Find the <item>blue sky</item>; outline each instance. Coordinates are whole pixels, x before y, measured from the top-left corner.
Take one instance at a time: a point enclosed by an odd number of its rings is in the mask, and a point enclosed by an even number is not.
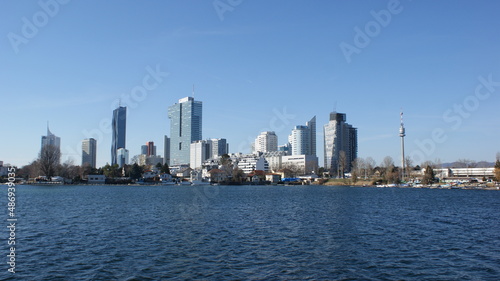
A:
[[[140,145],[153,140],[163,154],[163,136],[169,133],[168,106],[191,94],[195,84],[195,99],[203,101],[203,138],[227,138],[231,152],[250,152],[250,143],[262,130],[276,130],[280,144],[284,144],[294,125],[300,125],[317,115],[318,155],[322,165],[323,127],[333,109],[346,114],[348,122],[358,128],[359,157],[373,157],[378,164],[386,156],[400,158],[399,113],[402,107],[407,131],[406,152],[418,163],[427,160],[453,161],[460,158],[493,161],[500,148],[500,68],[499,1],[263,1],[259,0],[173,1],[23,1],[5,0],[0,2],[0,94],[2,98],[3,136],[0,140],[0,160],[20,167],[36,159],[48,120],[52,132],[61,138],[63,160],[73,159],[76,165],[81,163],[81,140],[90,136],[98,139],[98,167],[110,161],[111,136],[107,125],[119,98],[128,106],[127,143],[131,156],[140,153]],[[146,80],[148,91],[140,92]],[[156,72],[157,79],[152,79],[151,72]]]

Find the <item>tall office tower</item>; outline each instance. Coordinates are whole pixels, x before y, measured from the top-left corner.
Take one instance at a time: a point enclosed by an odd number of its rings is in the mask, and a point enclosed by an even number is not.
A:
[[[167,138],[169,137],[165,135],[164,138],[164,164],[170,165],[170,138]]]
[[[155,156],[156,154],[156,146],[155,146],[153,141],[151,141],[146,143],[147,148],[146,155],[149,156]]]
[[[141,145],[141,155],[147,155],[148,150],[148,146],[146,145]]]
[[[310,132],[310,148],[309,155],[311,155],[316,156],[317,154],[316,134],[316,116],[314,116],[310,121],[306,122],[306,126],[309,128]]]
[[[47,123],[47,135],[41,137],[41,150],[45,149],[43,148],[49,145],[54,147],[58,149],[60,154],[60,137],[58,137],[51,132],[49,128],[49,126]],[[59,158],[58,163],[60,160]]]
[[[118,150],[117,148],[117,163],[120,168],[124,166],[129,164],[129,152],[127,149],[123,148],[119,148]]]
[[[289,137],[289,142],[291,145],[291,155],[311,155],[316,156],[316,117],[314,117],[309,121],[307,122],[305,126],[301,125],[295,127],[292,131],[291,135]]]
[[[261,132],[257,137],[254,143],[253,152],[255,154],[259,152],[265,153],[268,152],[277,151],[278,149],[278,140],[277,136],[274,131],[267,131],[265,132]]]
[[[324,125],[324,161],[325,169],[329,171],[332,175],[343,176],[343,172],[350,172],[352,167],[352,163],[357,157],[357,129],[346,123],[346,114],[333,112],[330,115],[330,120],[328,124]],[[343,167],[345,171],[341,171]]]
[[[195,101],[193,97],[186,97],[179,100],[179,102],[173,105],[168,108],[168,116],[170,120],[170,161],[171,165],[190,164],[190,146],[192,142],[202,139],[202,101]]]
[[[112,126],[112,134],[111,157],[111,165],[118,164],[117,151],[118,149],[126,147],[126,116],[127,112],[126,107],[119,107],[113,111]]]
[[[97,147],[96,145],[96,141],[94,138],[90,138],[82,141],[82,166],[87,165],[88,165],[93,168],[96,168],[96,151]]]
[[[209,157],[210,158],[218,158],[218,157],[228,153],[228,147],[227,140],[223,138],[219,138],[221,139],[211,139],[207,141],[210,145],[210,149],[211,151]]]

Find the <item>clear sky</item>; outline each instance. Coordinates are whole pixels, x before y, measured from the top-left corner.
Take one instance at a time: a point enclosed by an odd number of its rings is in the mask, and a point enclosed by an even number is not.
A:
[[[18,166],[27,164],[36,158],[49,120],[51,131],[61,138],[63,161],[71,159],[81,165],[81,140],[90,136],[98,139],[97,165],[101,166],[110,161],[111,136],[108,124],[119,99],[128,107],[127,146],[132,156],[140,153],[140,146],[148,141],[155,141],[158,154],[163,154],[163,136],[169,133],[168,106],[191,94],[195,84],[195,99],[203,101],[203,138],[227,138],[231,152],[250,152],[250,144],[261,131],[275,130],[280,144],[284,144],[293,128],[317,116],[318,157],[323,164],[323,126],[334,109],[347,115],[347,122],[358,128],[359,157],[373,157],[378,164],[388,155],[397,162],[400,156],[399,115],[402,107],[407,132],[406,153],[412,156],[417,164],[425,160],[455,161],[460,158],[493,161],[500,148],[500,28],[500,1],[335,1],[193,0],[163,1],[158,0],[142,1],[51,0],[31,1],[3,0],[0,4],[0,87],[3,127],[0,143],[0,160]]]

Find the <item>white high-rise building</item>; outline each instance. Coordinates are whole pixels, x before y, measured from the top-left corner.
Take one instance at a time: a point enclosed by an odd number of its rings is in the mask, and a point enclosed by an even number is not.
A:
[[[203,163],[208,159],[209,159],[210,150],[210,146],[206,140],[200,140],[198,141],[192,142],[190,146],[190,168],[195,169],[199,169],[201,168]]]
[[[316,117],[314,117],[308,122],[304,125],[295,126],[291,134],[289,137],[289,141],[291,148],[291,155],[311,155],[316,156]]]
[[[277,136],[274,131],[267,131],[259,134],[254,143],[253,152],[255,154],[259,152],[263,153],[277,151],[278,149],[278,140]]]
[[[226,139],[211,139],[209,140],[202,140],[191,143],[190,150],[190,167],[193,169],[197,169],[201,168],[203,163],[207,160],[214,158],[217,158],[222,155],[228,153],[227,149],[228,147]]]

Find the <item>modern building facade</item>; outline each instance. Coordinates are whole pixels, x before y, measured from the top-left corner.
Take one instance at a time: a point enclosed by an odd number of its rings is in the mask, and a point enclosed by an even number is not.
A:
[[[346,122],[346,114],[342,113],[332,112],[330,115],[330,119],[328,124],[324,125],[324,161],[325,169],[333,175],[341,177],[343,173],[350,172],[352,167],[352,163],[357,157],[357,129]]]
[[[47,135],[41,137],[41,150],[42,150],[47,146],[52,146],[59,150],[59,154],[60,152],[60,137],[58,137],[51,132],[47,123]],[[60,160],[59,158],[58,163]]]
[[[96,168],[96,162],[97,146],[96,141],[94,138],[90,138],[82,141],[82,166],[87,165],[88,165],[93,168]]]
[[[306,126],[302,125],[295,126],[291,133],[289,137],[289,141],[291,150],[291,155],[311,155],[316,156],[316,117],[314,117],[304,125]]]
[[[120,106],[113,111],[112,126],[112,134],[111,157],[111,165],[118,164],[118,160],[117,153],[118,149],[125,148],[126,146],[126,122],[127,108]]]
[[[204,162],[210,159],[214,159],[228,153],[227,150],[228,147],[226,139],[211,139],[207,140],[201,140],[191,143],[190,156],[190,168],[197,169],[201,168]]]
[[[277,136],[274,131],[268,131],[264,132],[261,132],[257,137],[254,143],[253,149],[253,153],[256,154],[259,152],[263,153],[277,151],[278,149],[278,140]]]
[[[191,143],[202,139],[202,101],[196,101],[191,97],[186,97],[179,100],[179,102],[173,105],[168,108],[168,114],[170,121],[170,161],[172,165],[189,164],[190,160],[190,147]]]
[[[156,146],[155,146],[153,141],[150,141],[146,143],[147,150],[146,151],[146,155],[149,156],[155,156],[156,154]]]
[[[248,174],[256,170],[267,171],[265,172],[269,171],[269,164],[265,158],[260,156],[251,155],[240,158],[237,164],[239,170],[240,169],[246,174]]]
[[[51,132],[48,125],[47,126],[47,134],[46,136],[42,136],[41,141],[41,148],[45,147],[43,146],[51,145],[56,147],[60,149],[60,137],[58,137]]]
[[[211,151],[210,148],[210,144],[205,140],[201,140],[191,143],[190,148],[190,168],[195,169],[200,169],[205,161],[210,158]]]
[[[287,168],[293,170],[297,172],[301,175],[305,175],[315,173],[318,168],[318,160],[317,156],[311,155],[291,155],[287,156],[282,156],[282,168]]]
[[[120,168],[124,166],[129,164],[129,152],[127,149],[123,148],[118,148],[117,151],[116,155],[117,157],[117,163]]]
[[[209,159],[210,158],[216,158],[225,154],[229,154],[229,146],[226,139],[222,138],[218,138],[220,139],[212,139],[208,140],[210,147],[211,151]]]
[[[162,164],[166,164],[170,166],[170,139],[166,134],[164,137],[164,163]]]

